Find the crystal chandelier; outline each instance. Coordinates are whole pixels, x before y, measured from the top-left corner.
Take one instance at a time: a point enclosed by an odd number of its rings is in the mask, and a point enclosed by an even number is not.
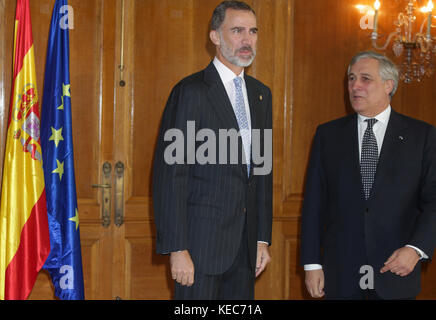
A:
[[[400,79],[406,83],[417,82],[421,81],[426,77],[430,77],[434,74],[433,55],[436,55],[436,41],[431,35],[432,21],[433,1],[429,0],[426,6],[419,9],[417,4],[417,0],[404,0],[407,4],[404,12],[400,12],[397,19],[394,23],[396,29],[390,33],[383,45],[378,45],[380,37],[377,30],[378,26],[378,15],[381,4],[379,0],[375,0],[374,6],[373,31],[371,35],[372,45],[377,50],[385,51],[391,42],[393,51],[396,57],[402,57],[402,61],[400,65]],[[421,12],[423,17],[419,28],[416,12]]]

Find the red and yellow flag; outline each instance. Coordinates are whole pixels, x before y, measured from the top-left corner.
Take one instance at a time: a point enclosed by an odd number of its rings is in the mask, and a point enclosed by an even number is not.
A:
[[[5,152],[0,212],[0,299],[26,299],[33,288],[38,272],[44,264],[50,251],[49,231],[48,227],[44,179],[40,138],[40,126],[39,105],[36,82],[33,39],[29,4],[29,0],[17,0],[15,27],[12,92]]]

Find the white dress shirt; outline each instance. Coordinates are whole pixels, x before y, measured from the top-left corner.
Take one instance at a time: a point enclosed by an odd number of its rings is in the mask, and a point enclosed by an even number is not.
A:
[[[247,120],[249,128],[249,138],[251,142],[251,117],[249,105],[246,85],[244,77],[244,70],[238,75],[237,75],[220,61],[216,56],[213,61],[214,65],[217,70],[219,74],[228,96],[235,114],[236,104],[236,91],[235,86],[233,80],[238,76],[242,78],[242,89],[244,100],[245,109],[247,117]]]
[[[391,106],[389,105],[386,109],[374,117],[373,118],[377,119],[373,126],[373,131],[376,138],[378,150],[378,154],[380,155],[381,150],[383,142],[390,116],[391,112]],[[366,130],[368,124],[365,120],[371,118],[358,114],[357,119],[358,131],[359,153],[359,161],[361,158],[361,153],[363,137]]]
[[[377,119],[373,126],[373,131],[376,138],[378,150],[378,154],[380,155],[384,138],[388,124],[391,112],[391,106],[389,105],[386,109],[374,117],[373,118]],[[361,157],[361,152],[363,137],[368,124],[365,120],[370,118],[358,114],[357,119],[358,132],[359,152],[359,160]],[[318,264],[307,264],[303,266],[305,271],[313,270],[322,269],[322,266]],[[420,252],[421,256],[426,259],[429,257],[420,249],[410,245],[405,245]]]

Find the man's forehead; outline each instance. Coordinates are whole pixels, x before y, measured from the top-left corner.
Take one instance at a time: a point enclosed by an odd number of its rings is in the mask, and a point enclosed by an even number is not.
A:
[[[376,74],[378,73],[379,63],[376,59],[368,58],[363,58],[351,66],[350,73],[357,74]]]
[[[225,20],[224,18],[223,24],[226,24],[231,27],[238,26],[243,26],[251,28],[256,28],[257,26],[257,21],[256,17],[251,11],[245,10],[238,10],[230,8],[226,10]]]

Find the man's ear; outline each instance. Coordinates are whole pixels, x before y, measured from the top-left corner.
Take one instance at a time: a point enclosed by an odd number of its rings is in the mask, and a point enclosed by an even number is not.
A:
[[[210,38],[213,44],[217,46],[221,45],[220,44],[220,39],[219,34],[217,30],[211,30],[210,33]]]
[[[394,81],[390,79],[385,82],[385,90],[387,94],[389,94],[393,91],[394,85]]]

